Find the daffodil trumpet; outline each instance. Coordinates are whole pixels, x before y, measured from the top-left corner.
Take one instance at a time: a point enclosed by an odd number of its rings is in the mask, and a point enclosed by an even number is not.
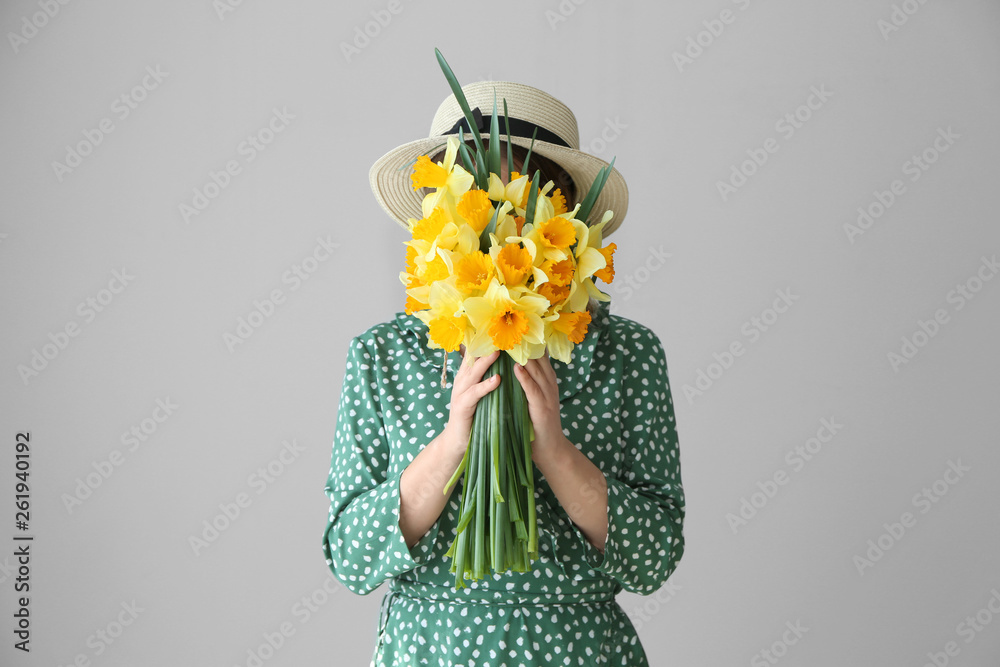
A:
[[[443,159],[434,163],[428,155],[420,155],[412,165],[412,187],[429,189],[422,203],[422,218],[409,220],[411,237],[406,243],[406,268],[398,275],[406,293],[405,310],[427,324],[429,347],[445,354],[465,347],[467,359],[485,356],[496,350],[504,351],[484,373],[484,380],[499,374],[502,382],[478,401],[467,448],[442,491],[446,496],[462,478],[457,526],[448,552],[457,590],[466,586],[466,582],[509,571],[528,572],[539,554],[534,496],[533,429],[526,396],[513,371],[514,366],[545,355],[569,364],[574,346],[584,340],[591,319],[587,307],[590,297],[606,302],[610,297],[595,286],[595,279],[612,282],[614,243],[603,245],[602,230],[614,213],[607,211],[596,225],[586,222],[611,167],[599,173],[583,200],[568,211],[565,197],[551,181],[542,184],[539,169],[529,176],[528,169],[533,139],[521,174],[514,171],[509,129],[507,122],[507,182],[502,181],[496,98],[494,101],[488,150],[474,131],[475,147],[470,150],[462,130],[447,139]],[[435,50],[443,71],[471,127],[476,127],[461,89],[439,50]],[[446,378],[446,358],[442,365],[442,387]]]

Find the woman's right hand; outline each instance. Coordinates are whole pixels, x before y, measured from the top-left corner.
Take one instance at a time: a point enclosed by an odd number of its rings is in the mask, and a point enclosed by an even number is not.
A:
[[[463,350],[463,360],[453,382],[449,420],[446,426],[450,433],[452,442],[459,452],[464,452],[469,443],[473,420],[478,402],[485,395],[499,386],[501,380],[499,373],[483,381],[482,378],[486,371],[499,356],[500,351],[496,350],[490,354],[471,361],[467,356],[467,350]]]

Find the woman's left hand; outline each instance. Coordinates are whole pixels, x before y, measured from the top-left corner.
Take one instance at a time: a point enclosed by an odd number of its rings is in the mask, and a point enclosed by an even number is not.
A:
[[[525,392],[535,437],[532,446],[532,459],[537,461],[539,456],[543,456],[554,451],[566,440],[561,425],[561,409],[557,377],[546,352],[541,358],[529,359],[523,367],[515,363],[514,372]]]

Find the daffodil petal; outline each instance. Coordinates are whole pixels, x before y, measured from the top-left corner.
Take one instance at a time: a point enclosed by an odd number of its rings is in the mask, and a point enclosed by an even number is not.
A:
[[[578,258],[577,267],[577,271],[581,278],[588,278],[593,275],[596,271],[606,267],[607,261],[603,254],[593,248],[587,247]]]
[[[490,173],[489,177],[488,192],[488,197],[494,201],[500,201],[504,196],[504,186],[500,178],[496,174]]]

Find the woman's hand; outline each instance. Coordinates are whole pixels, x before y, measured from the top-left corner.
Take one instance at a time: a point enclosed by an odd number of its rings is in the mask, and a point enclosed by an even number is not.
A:
[[[498,357],[501,351],[497,350],[490,354],[471,361],[466,355],[467,351],[463,349],[463,359],[459,369],[456,373],[452,389],[449,420],[445,428],[450,432],[452,443],[459,452],[464,452],[468,445],[471,433],[473,419],[479,399],[500,385],[500,375],[497,374],[485,380],[481,380],[486,371]]]
[[[537,462],[539,456],[544,456],[556,452],[560,446],[568,442],[561,426],[561,408],[557,378],[546,351],[542,357],[535,359],[529,359],[525,365],[514,364],[515,375],[521,384],[527,397],[529,412],[535,436],[532,446],[532,459]]]

